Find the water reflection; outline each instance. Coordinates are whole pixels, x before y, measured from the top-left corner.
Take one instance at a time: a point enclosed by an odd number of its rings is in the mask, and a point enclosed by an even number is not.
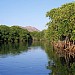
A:
[[[44,47],[45,45],[45,50],[49,58],[48,63],[47,69],[53,70],[51,71],[53,72],[48,75],[75,75],[75,56],[70,56],[66,54],[65,56],[63,52],[58,54],[55,49],[54,51],[53,48],[50,44],[46,43],[45,44]]]
[[[22,72],[26,73],[26,71],[32,73],[34,72],[33,69],[38,73],[38,72],[41,73],[43,72],[48,73],[50,74],[42,74],[45,75],[75,75],[75,56],[73,57],[74,56],[70,56],[66,54],[66,57],[63,52],[62,52],[58,54],[50,44],[51,43],[45,42],[39,42],[35,41],[37,42],[21,43],[13,43],[15,44],[10,43],[0,44],[0,57],[3,58],[4,58],[11,55],[15,56],[20,54],[21,54],[19,57],[18,59],[18,56],[14,59],[13,57],[11,61],[7,61],[6,59],[6,62],[11,62],[10,64],[12,64],[12,61],[14,64],[12,65],[16,64],[14,65],[18,65],[16,66],[20,68],[18,68],[16,69],[20,69],[21,66],[22,67],[24,67],[24,69],[21,68],[22,70],[18,70],[20,71],[24,71]],[[24,54],[22,54],[23,52],[26,53],[28,53],[23,55]],[[14,62],[18,62],[18,64],[14,63]],[[46,58],[46,54],[47,56],[49,58]],[[28,52],[29,49],[31,52]],[[2,66],[4,70],[5,66],[4,67]],[[34,69],[29,68],[31,67]],[[2,63],[6,64],[3,62],[2,62]],[[14,68],[13,65],[12,67]],[[5,61],[4,59],[3,61]],[[47,61],[47,65],[46,63]],[[9,66],[11,67],[11,65]],[[37,73],[36,75],[38,75]],[[33,63],[35,64],[32,64]],[[25,68],[26,67],[28,68]]]
[[[43,44],[40,42],[33,42],[32,45],[30,45],[27,43],[18,43],[10,44],[12,43],[4,44],[0,45],[0,57],[1,55],[0,62],[0,74],[3,75],[49,75],[49,72],[51,72],[51,70],[49,70],[46,68],[48,60],[47,56],[45,52]]]
[[[5,55],[5,57],[9,55],[17,55],[23,52],[23,51],[27,51],[28,45],[30,44],[24,43],[20,42],[22,43],[5,43],[0,45],[0,54],[1,58],[3,56],[4,57]]]

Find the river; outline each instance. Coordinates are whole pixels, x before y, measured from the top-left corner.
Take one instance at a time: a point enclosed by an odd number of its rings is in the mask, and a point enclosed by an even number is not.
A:
[[[58,55],[54,53],[56,52],[54,51],[52,46],[51,45],[47,43],[38,42],[34,42],[29,44],[25,43],[18,43],[10,44],[12,43],[5,44],[1,44],[0,47],[0,75],[68,75],[68,74],[70,75],[70,73],[73,75],[71,71],[67,70],[71,67],[66,67],[66,63],[63,63],[62,59],[61,61]]]

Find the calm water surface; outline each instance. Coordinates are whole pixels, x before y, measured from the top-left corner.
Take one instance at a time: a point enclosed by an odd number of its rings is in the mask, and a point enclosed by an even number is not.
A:
[[[49,70],[47,69],[48,61],[49,60],[47,55],[45,51],[41,46],[41,45],[36,43],[30,46],[27,45],[29,44],[25,44],[21,43],[19,44],[5,44],[0,46],[0,75],[49,75],[50,72],[51,74],[51,70]]]
[[[45,42],[46,43],[42,42],[44,43],[40,42],[35,42],[31,44],[23,43],[18,43],[10,44],[12,43],[4,44],[0,44],[0,75],[75,75],[75,58],[71,56],[69,58],[67,54],[66,58],[65,59],[64,52],[57,53],[56,50],[54,50],[52,46],[49,44]]]

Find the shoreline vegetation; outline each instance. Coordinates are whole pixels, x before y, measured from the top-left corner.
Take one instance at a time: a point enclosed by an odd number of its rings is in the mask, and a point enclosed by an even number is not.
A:
[[[29,50],[30,46],[36,47],[36,51],[38,46],[42,47],[40,48],[42,49],[46,52],[49,60],[48,61],[47,69],[51,70],[49,71],[53,73],[49,73],[55,75],[59,74],[64,75],[75,75],[75,2],[70,2],[72,3],[68,3],[61,6],[62,7],[55,8],[51,10],[46,13],[46,17],[50,18],[49,19],[49,23],[48,21],[47,26],[48,28],[41,31],[36,31],[30,32],[26,29],[22,28],[18,26],[11,26],[11,27],[4,25],[0,25],[0,55],[3,55],[4,58],[4,55],[8,55],[10,54],[14,55],[22,53],[24,51],[25,51]],[[39,60],[38,58],[37,60]],[[26,58],[27,60],[27,57]]]
[[[43,38],[44,34],[44,30],[42,31],[32,31],[30,32],[26,29],[22,27],[18,26],[12,26],[10,27],[6,25],[0,25],[0,43],[11,42],[11,43],[15,43],[18,42],[16,43],[22,42],[26,42],[39,41],[43,41],[44,40],[44,36]]]
[[[45,41],[52,42],[52,46],[53,45],[55,49],[60,49],[61,51],[63,50],[68,52],[68,51],[72,54],[71,52],[73,52],[74,55],[75,53],[75,2],[70,2],[72,3],[67,3],[61,6],[62,7],[55,8],[51,10],[46,13],[46,17],[50,18],[49,19],[49,22],[47,24],[48,27],[45,31],[45,29],[41,31],[38,31],[30,32],[26,29],[24,29],[18,26],[13,26],[9,27],[5,25],[0,25],[0,42],[18,42],[33,41]]]
[[[56,50],[57,49],[60,53],[62,51],[63,52],[64,51],[66,55],[66,53],[70,56],[71,56],[75,57],[75,2],[70,2],[72,3],[67,3],[61,6],[62,7],[55,8],[47,12],[46,17],[48,17],[50,21],[47,23],[48,29],[47,28],[45,35],[47,36],[45,36],[48,40],[52,42],[52,44]]]
[[[31,41],[32,39],[32,38],[30,34],[30,32],[29,32],[25,29],[23,29],[18,26],[13,26],[9,27],[5,25],[0,25],[0,43],[9,42],[15,43],[16,42],[22,42]]]

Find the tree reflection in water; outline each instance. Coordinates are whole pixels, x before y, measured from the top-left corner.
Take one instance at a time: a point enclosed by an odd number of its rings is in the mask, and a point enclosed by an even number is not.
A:
[[[75,56],[71,56],[67,55],[66,56],[63,54],[59,54],[61,53],[57,54],[57,53],[54,49],[53,51],[53,48],[50,44],[46,43],[45,43],[44,47],[45,45],[45,50],[47,54],[49,59],[47,69],[53,70],[51,71],[53,72],[48,75],[75,75]]]
[[[21,43],[8,43],[0,44],[0,57],[5,57],[9,55],[17,55],[23,52],[28,50],[28,46],[32,45],[31,44],[31,42],[27,43],[19,42]]]
[[[48,57],[48,64],[46,68],[51,70],[49,71],[52,72],[48,75],[75,75],[75,55],[74,57],[72,56],[68,57],[70,56],[68,55],[65,56],[63,53],[63,52],[58,54],[56,51],[57,50],[54,50],[52,46],[51,47],[50,43],[46,42],[32,42],[34,43],[30,42],[28,43],[24,43],[20,42],[22,43],[13,43],[15,44],[10,43],[0,44],[0,57],[4,57],[2,58],[9,56],[9,55],[13,55],[14,56],[19,54],[23,52],[27,52],[28,51],[28,47],[30,46],[34,47],[39,46],[44,50],[45,50],[46,53]]]

